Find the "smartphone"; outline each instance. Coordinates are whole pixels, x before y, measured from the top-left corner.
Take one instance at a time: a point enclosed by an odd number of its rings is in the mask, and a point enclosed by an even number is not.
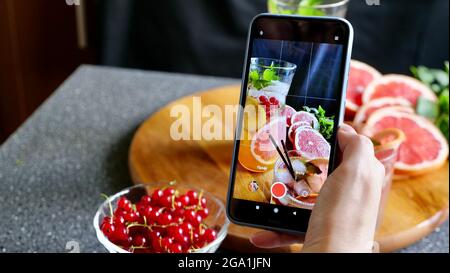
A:
[[[353,37],[353,30],[349,22],[343,19],[326,17],[304,17],[285,15],[261,14],[253,19],[250,26],[244,68],[237,125],[236,129],[228,195],[227,212],[229,219],[236,224],[293,233],[301,233],[306,232],[310,215],[328,175],[334,169],[337,154],[336,131],[343,119],[346,88]]]

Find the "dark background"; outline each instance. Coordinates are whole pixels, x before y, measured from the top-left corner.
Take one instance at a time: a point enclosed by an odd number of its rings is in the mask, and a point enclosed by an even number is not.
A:
[[[0,143],[4,141],[80,64],[85,63],[135,68],[232,77],[241,77],[247,30],[251,18],[257,14],[266,11],[267,0],[173,0],[157,1],[135,0],[81,0],[82,6],[68,6],[65,1],[43,0],[0,0]],[[449,0],[381,0],[381,6],[367,6],[363,0],[350,0],[347,18],[353,25],[355,32],[353,58],[369,63],[384,73],[409,73],[409,66],[419,64],[438,68],[442,67],[444,60],[448,60]]]

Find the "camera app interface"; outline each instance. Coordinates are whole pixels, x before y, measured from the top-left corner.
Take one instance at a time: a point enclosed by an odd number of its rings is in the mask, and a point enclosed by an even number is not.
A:
[[[327,177],[331,147],[334,142],[334,131],[337,120],[335,116],[339,108],[337,97],[340,91],[341,66],[343,46],[338,44],[317,43],[293,41],[254,39],[252,44],[250,65],[246,90],[247,94],[244,109],[233,197],[238,199],[296,207],[306,209],[312,209]]]

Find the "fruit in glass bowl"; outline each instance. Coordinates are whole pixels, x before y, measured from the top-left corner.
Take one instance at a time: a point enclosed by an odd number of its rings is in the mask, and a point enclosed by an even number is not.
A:
[[[224,204],[213,195],[197,188],[180,184],[173,181],[166,183],[141,184],[127,188],[109,197],[101,204],[94,217],[94,226],[98,239],[109,252],[118,253],[199,253],[215,252],[226,236],[229,222],[225,214]]]

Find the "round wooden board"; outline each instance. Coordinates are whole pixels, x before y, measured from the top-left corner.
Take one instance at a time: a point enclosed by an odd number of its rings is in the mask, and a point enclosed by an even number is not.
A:
[[[175,141],[170,136],[170,127],[175,118],[170,116],[170,112],[173,106],[180,105],[186,106],[189,110],[193,110],[193,96],[201,97],[201,105],[219,105],[224,114],[224,105],[236,105],[239,101],[240,86],[226,86],[194,94],[180,99],[165,106],[148,118],[140,127],[135,134],[129,150],[129,168],[134,183],[143,183],[155,181],[167,181],[176,180],[180,183],[188,183],[204,189],[216,195],[225,202],[228,187],[229,169],[231,163],[233,140],[214,141],[199,140]],[[377,232],[376,238],[382,252],[387,252],[408,246],[427,235],[443,222],[448,217],[449,183],[448,161],[441,169],[430,174],[412,179],[394,181],[389,197],[382,225]],[[248,240],[251,234],[259,230],[231,224],[227,238],[223,243],[223,247],[236,251],[243,252],[268,251],[253,247]],[[290,247],[269,250],[275,252],[289,252],[301,250],[301,245],[294,245]]]

